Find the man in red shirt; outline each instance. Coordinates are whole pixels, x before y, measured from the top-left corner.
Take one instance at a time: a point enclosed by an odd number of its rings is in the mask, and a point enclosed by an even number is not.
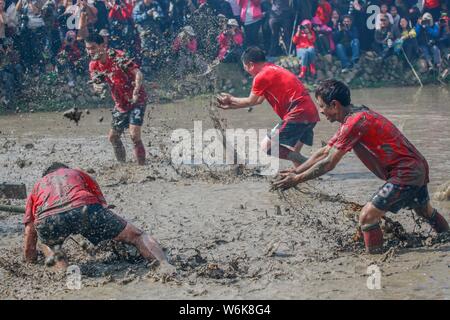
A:
[[[138,164],[145,165],[145,149],[141,139],[141,127],[143,123],[147,96],[143,86],[143,75],[138,66],[129,59],[125,57],[123,52],[113,49],[108,50],[103,38],[99,34],[92,33],[85,39],[87,51],[92,60],[89,66],[91,78],[94,83],[94,90],[97,92],[103,92],[105,83],[109,85],[115,105],[112,114],[112,128],[109,133],[109,139],[113,146],[114,152],[116,157],[119,162],[125,162],[126,156],[125,149],[120,137],[124,130],[129,128],[130,136],[134,146],[134,151]]]
[[[279,158],[292,161],[294,166],[298,166],[306,160],[300,153],[303,144],[312,145],[313,141],[313,129],[319,120],[318,111],[307,90],[300,81],[294,74],[283,68],[267,62],[263,51],[256,47],[251,47],[246,50],[242,56],[242,60],[245,70],[254,77],[252,88],[249,97],[245,98],[238,98],[228,94],[222,94],[217,97],[218,107],[225,110],[245,108],[261,104],[266,99],[272,107],[275,112],[282,120],[272,131],[270,135],[261,144],[261,146],[270,156],[272,144],[277,139],[279,142]]]
[[[62,251],[58,250],[68,236],[79,233],[95,245],[104,240],[112,240],[128,243],[134,245],[145,259],[151,261],[156,258],[162,266],[161,270],[165,272],[173,272],[174,268],[167,262],[165,255],[156,240],[108,209],[105,199],[97,183],[86,173],[77,169],[72,169],[61,163],[54,163],[44,171],[43,176],[34,186],[32,191],[27,200],[26,210],[23,220],[25,225],[24,242],[24,255],[27,262],[35,262],[37,258],[37,239],[41,242],[41,248],[48,261],[55,258],[56,268],[67,268],[67,262]]]
[[[376,253],[382,251],[383,237],[379,222],[388,210],[395,213],[404,208],[411,208],[419,215],[427,220],[437,233],[449,231],[448,221],[431,206],[427,186],[429,179],[429,168],[426,160],[412,144],[388,119],[364,106],[358,107],[352,105],[349,88],[342,82],[335,80],[326,80],[315,90],[321,112],[331,122],[339,121],[342,125],[326,146],[319,150],[306,162],[294,170],[286,171],[281,173],[282,179],[273,183],[277,188],[285,189],[318,177],[332,170],[347,152],[352,149],[369,170],[386,182],[363,208],[359,220],[367,252]]]

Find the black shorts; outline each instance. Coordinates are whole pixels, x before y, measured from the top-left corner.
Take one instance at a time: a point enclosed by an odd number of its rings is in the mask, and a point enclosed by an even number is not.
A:
[[[427,187],[427,185],[421,186],[405,186],[394,184],[387,182],[374,195],[371,201],[376,208],[383,211],[388,211],[396,213],[403,208],[410,209],[421,208],[425,207],[430,199]]]
[[[129,125],[142,126],[144,121],[144,117],[146,106],[138,106],[133,109],[129,111],[125,112],[121,112],[115,109],[112,112],[112,123],[111,125],[113,129],[119,132],[123,132],[124,130],[129,128]]]
[[[279,144],[285,146],[294,147],[299,141],[309,146],[312,146],[314,134],[313,130],[316,124],[317,123],[307,123],[295,122],[287,121],[283,120],[274,127],[268,136],[272,141],[278,134]]]
[[[73,209],[62,213],[49,216],[42,219],[36,224],[36,228],[40,241],[44,244],[51,247],[58,245],[62,245],[66,238],[71,235],[80,234],[89,240],[92,244],[96,245],[101,241],[113,239],[123,231],[127,223],[126,221],[108,209],[103,208],[100,204],[94,204]]]

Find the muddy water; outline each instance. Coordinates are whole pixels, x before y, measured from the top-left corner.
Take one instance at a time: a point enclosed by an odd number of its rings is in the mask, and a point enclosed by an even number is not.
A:
[[[288,202],[269,192],[269,179],[252,175],[251,171],[241,176],[223,170],[210,174],[216,168],[175,168],[169,164],[171,130],[179,128],[193,129],[193,121],[202,120],[204,129],[213,126],[204,106],[210,102],[207,96],[192,100],[152,107],[147,110],[143,139],[149,155],[148,165],[138,169],[132,161],[119,167],[115,162],[106,136],[111,118],[107,109],[92,110],[82,118],[78,126],[63,118],[61,113],[24,114],[0,117],[0,181],[24,181],[29,191],[48,161],[64,161],[92,172],[101,186],[108,201],[116,206],[116,211],[132,222],[153,234],[167,250],[170,258],[180,271],[179,282],[164,283],[155,280],[142,263],[112,262],[88,259],[82,251],[65,244],[74,264],[78,263],[86,271],[90,265],[99,272],[83,272],[83,289],[71,291],[67,289],[63,278],[48,273],[43,265],[24,266],[19,257],[21,241],[20,217],[0,213],[0,266],[0,298],[135,299],[165,299],[272,298],[307,299],[311,298],[380,299],[450,298],[449,243],[434,244],[417,248],[392,247],[390,255],[368,256],[361,253],[361,244],[352,244],[355,223],[343,217],[341,205],[293,191],[286,194]],[[427,158],[431,169],[430,192],[450,179],[450,112],[448,88],[427,87],[420,90],[415,88],[360,90],[353,92],[353,103],[367,105],[392,119]],[[313,193],[321,191],[331,195],[342,194],[347,199],[363,204],[382,182],[372,175],[353,154],[348,154],[335,171],[305,187]],[[243,110],[220,112],[229,128],[269,129],[277,121],[269,106],[263,105],[250,112]],[[331,137],[338,126],[323,119],[316,128],[315,146],[303,150],[308,155]],[[367,290],[367,266],[374,263],[380,267],[382,275],[382,290]],[[392,217],[403,224],[408,233],[428,231],[427,225],[417,227],[406,210]],[[450,207],[448,203],[440,202],[436,204],[449,220]],[[15,274],[5,269],[5,263],[10,263],[19,273]],[[127,152],[131,156],[130,141],[126,135]]]

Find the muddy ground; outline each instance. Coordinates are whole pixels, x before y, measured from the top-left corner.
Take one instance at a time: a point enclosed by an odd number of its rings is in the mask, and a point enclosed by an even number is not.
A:
[[[364,204],[382,183],[362,166],[353,154],[348,154],[335,171],[318,180],[281,194],[270,192],[270,177],[260,176],[256,167],[249,166],[237,171],[235,166],[175,166],[170,160],[172,130],[180,128],[193,129],[193,121],[203,120],[203,130],[215,126],[208,113],[210,97],[199,97],[192,100],[148,107],[143,133],[148,156],[147,166],[138,167],[131,158],[130,137],[125,137],[129,161],[123,165],[116,164],[106,136],[110,121],[109,109],[90,110],[89,114],[84,113],[78,125],[63,117],[62,113],[20,114],[0,117],[0,181],[25,182],[28,191],[50,161],[62,161],[87,171],[97,179],[109,203],[115,206],[115,211],[156,237],[167,251],[168,256],[179,272],[178,278],[168,282],[159,279],[155,267],[146,263],[130,248],[106,243],[96,248],[84,244],[81,238],[68,239],[64,245],[71,263],[79,266],[82,273],[82,290],[71,290],[66,287],[67,276],[45,267],[42,256],[37,265],[23,264],[21,255],[22,233],[21,216],[0,212],[0,299],[279,299],[343,298],[348,299],[450,299],[450,244],[448,235],[437,237],[426,224],[416,221],[409,210],[388,216],[402,224],[407,234],[386,233],[386,254],[371,256],[364,254],[362,242],[354,241],[356,206],[351,202]],[[431,170],[430,192],[434,192],[450,179],[450,140],[448,88],[428,87],[419,91],[413,88],[354,91],[354,102],[367,104],[390,117],[429,159]],[[266,104],[251,111],[220,112],[229,128],[269,129],[277,120]],[[336,128],[324,120],[317,126],[314,146],[303,151],[308,155],[330,137]],[[366,285],[368,266],[375,263],[381,268],[381,290],[369,290]],[[450,206],[448,202],[434,202],[449,220]],[[23,205],[24,201],[13,201],[9,204]]]

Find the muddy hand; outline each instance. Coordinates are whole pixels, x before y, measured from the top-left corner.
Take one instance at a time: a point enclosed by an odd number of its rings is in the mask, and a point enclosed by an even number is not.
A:
[[[231,95],[226,93],[221,93],[221,94],[216,96],[217,101],[219,104],[220,105],[224,106],[232,104],[231,103]]]
[[[290,173],[278,180],[272,181],[272,185],[274,189],[278,189],[285,190],[294,187],[299,183],[300,183],[299,176],[294,173]]]

